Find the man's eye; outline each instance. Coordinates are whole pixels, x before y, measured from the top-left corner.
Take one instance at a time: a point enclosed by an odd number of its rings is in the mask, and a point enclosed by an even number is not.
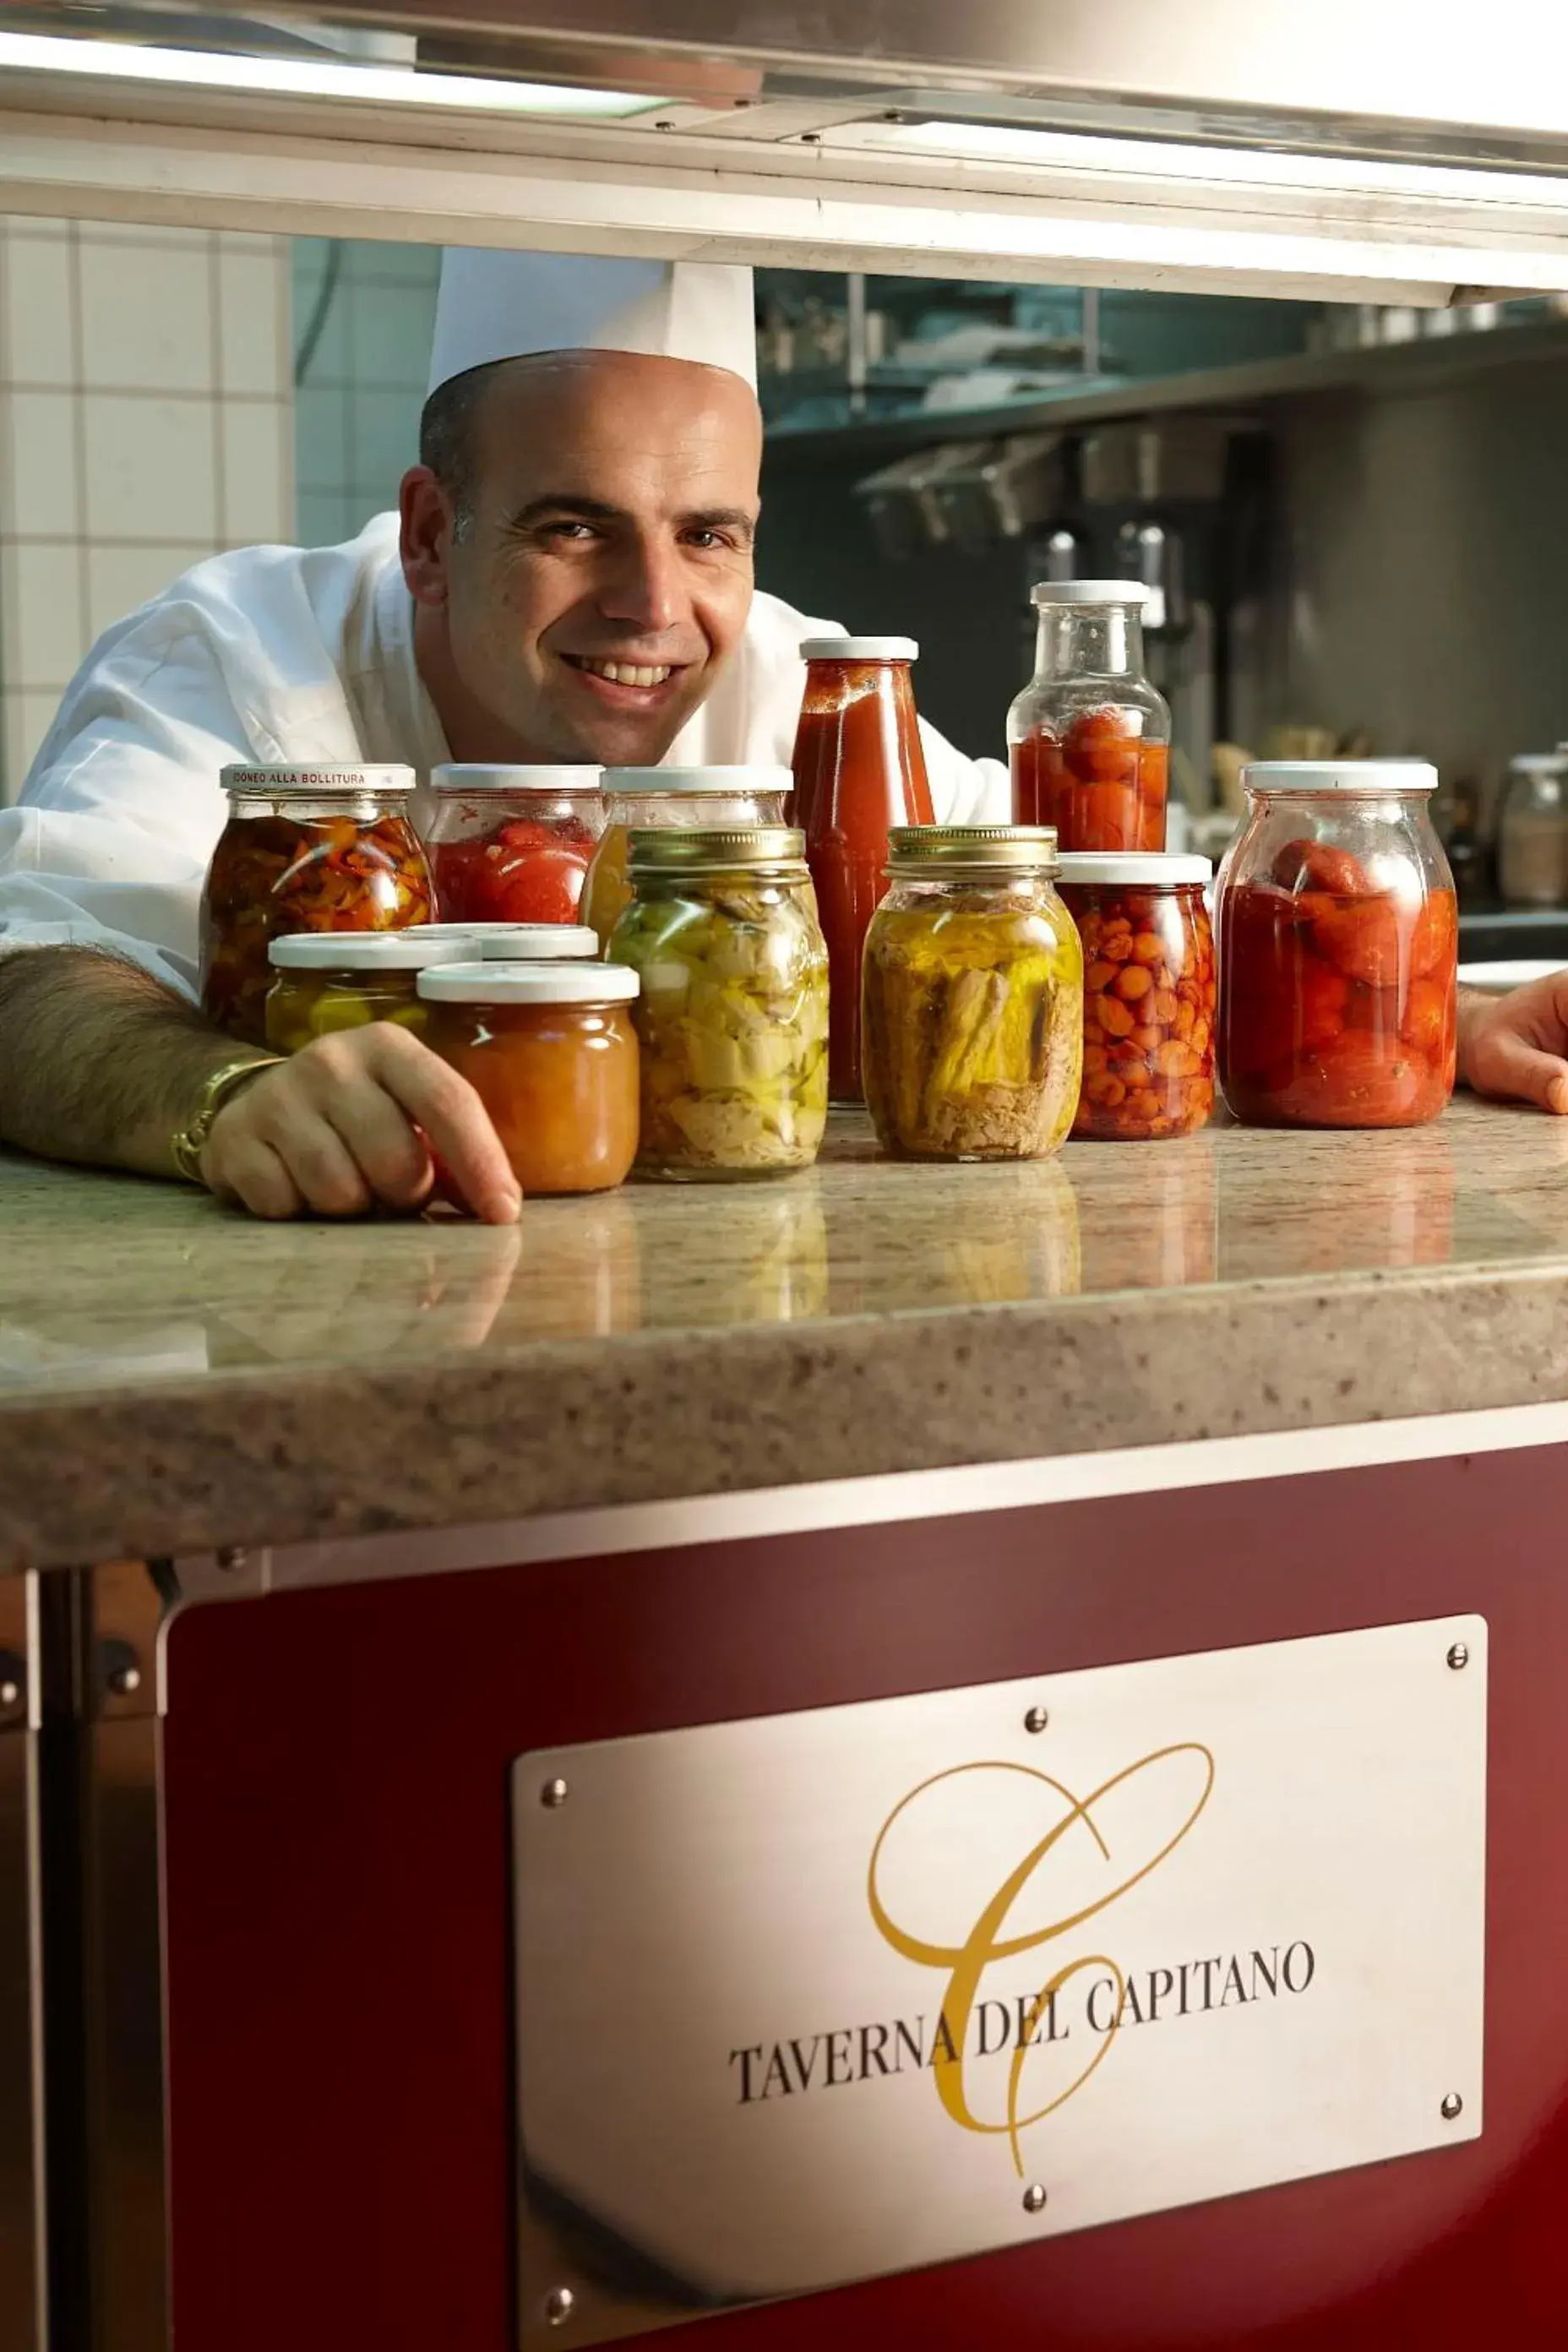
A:
[[[544,525],[545,536],[553,539],[563,539],[575,541],[590,538],[595,535],[592,527],[584,521],[576,520],[563,520]]]
[[[710,529],[696,529],[686,534],[688,543],[706,551],[732,544],[722,532]]]

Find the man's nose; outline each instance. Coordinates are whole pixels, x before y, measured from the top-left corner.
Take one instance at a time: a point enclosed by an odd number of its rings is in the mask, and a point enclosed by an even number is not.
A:
[[[616,547],[602,576],[598,603],[605,616],[654,635],[675,627],[689,615],[689,605],[678,548],[662,538],[641,534],[627,538]]]

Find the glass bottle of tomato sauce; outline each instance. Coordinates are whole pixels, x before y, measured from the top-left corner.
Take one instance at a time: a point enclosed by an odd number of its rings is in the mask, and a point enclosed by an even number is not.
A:
[[[829,961],[829,1094],[834,1102],[863,1101],[860,1068],[861,966],[867,929],[887,887],[889,828],[933,823],[933,810],[910,674],[920,647],[910,638],[843,636],[809,639],[800,646],[808,673],[794,752],[795,822],[802,829]]]
[[[1009,710],[1007,728],[1016,823],[1054,826],[1061,853],[1158,853],[1164,848],[1171,721],[1168,705],[1144,675],[1142,614],[1150,591],[1140,583],[1075,581],[1040,583],[1031,593],[1037,618],[1036,675]]]
[[[1455,1083],[1458,914],[1452,877],[1427,810],[1437,772],[1413,760],[1254,762],[1242,772],[1249,814],[1218,880],[1219,992],[1216,1042],[1220,1081],[1232,1113],[1247,1123],[1275,1126],[1365,1128],[1418,1125],[1439,1115]]]

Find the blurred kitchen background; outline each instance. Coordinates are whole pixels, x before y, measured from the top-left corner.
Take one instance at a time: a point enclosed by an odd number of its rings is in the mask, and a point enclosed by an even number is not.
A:
[[[1217,855],[1229,832],[1241,754],[1364,751],[1430,757],[1444,776],[1439,813],[1468,910],[1467,957],[1568,954],[1568,681],[1560,645],[1568,525],[1568,302],[1536,300],[1435,314],[1204,297],[760,271],[759,353],[768,436],[759,583],[847,627],[917,635],[921,708],[966,751],[1003,755],[1005,709],[1033,666],[1027,589],[1044,576],[1129,574],[1153,584],[1152,667],[1175,708],[1178,793],[1192,841]],[[15,796],[64,685],[96,635],[204,554],[264,539],[331,544],[389,504],[415,451],[439,263],[434,248],[11,218],[0,224],[0,799]]]

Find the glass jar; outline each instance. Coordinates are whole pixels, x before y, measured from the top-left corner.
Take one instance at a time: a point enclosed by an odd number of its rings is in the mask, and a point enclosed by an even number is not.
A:
[[[1498,879],[1501,898],[1508,906],[1563,906],[1568,903],[1568,750],[1560,749],[1555,754],[1525,754],[1511,761],[1498,826]]]
[[[910,676],[920,648],[912,638],[846,636],[806,640],[800,649],[808,667],[793,760],[795,820],[802,828],[829,959],[831,998],[829,1085],[833,1100],[858,1104],[863,1100],[860,1034],[862,958],[869,921],[885,891],[890,828],[931,824],[933,812]]]
[[[1053,825],[1063,853],[1160,852],[1164,846],[1171,722],[1168,706],[1144,675],[1142,612],[1150,593],[1141,583],[1044,582],[1031,592],[1038,616],[1036,674],[1010,708],[1007,728],[1016,818],[1019,823]]]
[[[587,869],[605,821],[598,768],[446,763],[430,771],[435,810],[426,835],[439,915],[447,920],[535,924],[575,922]]]
[[[1065,856],[1059,862],[1058,888],[1080,934],[1085,967],[1084,1080],[1072,1133],[1099,1139],[1145,1139],[1190,1134],[1206,1123],[1213,1109],[1215,971],[1212,931],[1204,895],[1213,869],[1205,857],[1161,855],[1093,856]]]
[[[801,835],[792,827],[634,831],[630,844],[631,901],[616,926],[609,954],[641,975],[636,1020],[642,1048],[640,1171],[680,1181],[773,1176],[809,1166],[816,1159],[826,1120],[828,988],[826,952],[812,903]]]
[[[612,769],[604,772],[605,827],[589,870],[582,907],[583,919],[594,929],[602,950],[606,947],[620,916],[631,898],[627,845],[632,829],[731,828],[782,824],[793,780],[789,770],[769,765],[726,766]]]
[[[473,954],[471,941],[462,934],[431,938],[432,927],[419,926],[408,931],[289,935],[269,942],[271,981],[266,1004],[266,1043],[273,1052],[290,1055],[321,1037],[386,1020],[423,1035],[428,1024],[416,992],[420,971],[464,961]]]
[[[1041,1160],[1058,1149],[1071,1124],[1079,1095],[1082,1056],[1083,967],[1078,934],[1054,886],[1055,835],[1048,828],[1001,826],[895,828],[889,846],[890,887],[871,921],[865,954],[863,1012],[866,1099],[883,1149],[900,1158],[963,1160]]]
[[[463,942],[468,960],[534,961],[597,957],[598,944],[593,930],[583,925],[436,922],[422,928],[422,937]]]
[[[538,964],[473,962],[439,966],[419,974],[417,993],[430,1013],[426,1043],[476,1087],[525,1195],[597,1192],[622,1183],[637,1150],[638,1046],[629,1008],[638,991],[635,971],[574,959]]]
[[[202,1008],[213,1024],[250,1044],[264,1044],[272,939],[297,932],[399,929],[426,923],[433,910],[427,861],[406,809],[415,777],[409,768],[333,765],[320,767],[225,767],[221,780],[228,796],[228,815],[205,878],[200,914],[200,985]]]
[[[1439,1114],[1455,1080],[1458,916],[1451,875],[1427,812],[1436,771],[1417,761],[1258,761],[1242,771],[1249,814],[1221,870],[1217,898],[1219,939],[1218,1075],[1226,1101],[1237,1118],[1259,1124],[1362,1128],[1421,1124]]]

